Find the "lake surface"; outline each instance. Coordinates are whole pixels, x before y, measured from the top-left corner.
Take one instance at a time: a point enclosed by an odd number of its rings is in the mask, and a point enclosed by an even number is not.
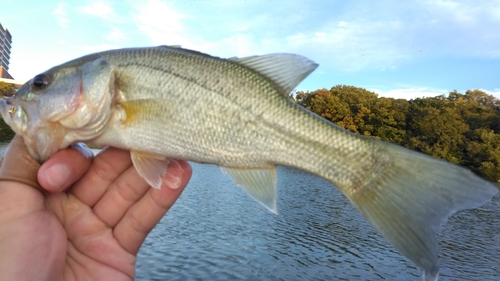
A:
[[[191,181],[177,202],[147,238],[139,253],[137,264],[137,280],[421,280],[421,271],[392,248],[364,219],[340,192],[326,181],[303,172],[278,166],[278,205],[279,215],[273,215],[251,199],[215,166],[192,163],[193,173]],[[477,209],[461,211],[449,219],[438,236],[440,249],[441,280],[500,280],[500,196],[496,196],[493,201]]]
[[[137,266],[137,280],[421,280],[422,272],[392,248],[364,219],[340,192],[326,181],[303,172],[278,166],[278,216],[273,215],[251,199],[215,166],[193,163],[193,176],[188,186],[175,205],[148,237],[140,251]],[[440,258],[441,269],[440,280],[500,280],[500,197],[496,196],[493,202],[474,210],[465,210],[454,215],[443,228],[439,236],[441,253]]]

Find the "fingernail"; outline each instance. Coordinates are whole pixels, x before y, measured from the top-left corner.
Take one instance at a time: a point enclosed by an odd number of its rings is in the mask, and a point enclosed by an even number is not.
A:
[[[175,177],[177,176],[173,175],[169,174],[171,175],[166,175],[164,179],[165,180],[165,184],[172,189],[176,189],[180,187],[181,183],[181,181],[180,177]]]
[[[66,184],[70,177],[70,171],[66,165],[62,164],[56,164],[48,168],[43,171],[43,175],[44,175],[48,184],[54,188],[58,188],[65,187],[64,185]]]
[[[167,167],[167,172],[163,179],[166,185],[172,189],[176,189],[180,187],[181,185],[181,179],[183,172],[182,166],[175,160],[171,160],[171,164],[170,162],[168,169]]]

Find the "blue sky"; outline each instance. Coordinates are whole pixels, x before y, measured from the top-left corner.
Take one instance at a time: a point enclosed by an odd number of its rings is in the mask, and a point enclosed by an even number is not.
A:
[[[445,94],[455,89],[462,93],[469,89],[482,89],[500,98],[500,0],[437,0],[380,1],[364,0],[343,1],[331,0],[239,0],[205,1],[187,0],[177,1],[155,0],[132,1],[126,0],[88,0],[74,1],[46,0],[37,4],[30,0],[0,0],[0,23],[10,31],[14,39],[9,72],[18,80],[27,80],[38,73],[63,62],[89,53],[116,48],[161,45],[178,45],[222,57],[245,56],[281,52],[301,54],[319,63],[320,67],[298,86],[298,90],[313,90],[343,84],[366,88],[385,96],[408,98]]]

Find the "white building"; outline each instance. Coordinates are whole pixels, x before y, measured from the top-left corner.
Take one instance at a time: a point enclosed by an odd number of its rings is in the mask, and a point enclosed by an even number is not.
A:
[[[4,28],[0,23],[0,78],[13,79],[13,77],[8,73],[10,56],[11,52],[12,37],[10,33],[7,28]]]

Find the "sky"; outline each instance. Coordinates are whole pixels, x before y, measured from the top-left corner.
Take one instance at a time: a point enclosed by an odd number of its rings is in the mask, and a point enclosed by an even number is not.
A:
[[[376,92],[381,96],[409,99],[419,97],[441,95],[456,90],[462,93],[469,89],[481,89],[500,98],[500,0],[428,0],[381,0],[377,1],[365,0],[340,1],[336,0],[223,0],[219,1],[183,0],[176,1],[158,0],[82,0],[78,1],[48,0],[36,4],[31,0],[0,0],[0,23],[11,32],[13,39],[9,73],[17,80],[25,81],[51,67],[89,53],[118,48],[163,45],[178,45],[224,58],[277,53],[295,53],[308,57],[321,65],[299,85],[296,90],[311,91],[323,88],[329,89],[336,85],[350,85]]]

